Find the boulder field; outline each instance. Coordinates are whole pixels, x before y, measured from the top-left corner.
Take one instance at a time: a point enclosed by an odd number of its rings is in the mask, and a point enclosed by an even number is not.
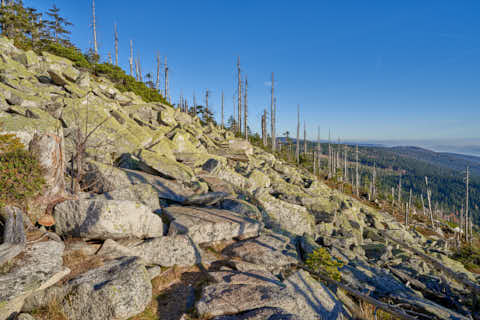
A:
[[[16,134],[25,146],[38,156],[45,169],[46,191],[25,211],[12,207],[2,207],[0,222],[0,319],[48,319],[53,313],[66,319],[213,319],[221,320],[272,319],[355,319],[366,310],[364,301],[389,303],[394,308],[406,310],[405,319],[479,319],[478,314],[472,314],[472,296],[479,295],[478,276],[466,270],[462,264],[449,258],[450,252],[440,239],[428,238],[411,229],[407,229],[390,215],[329,187],[310,172],[279,159],[274,155],[235,136],[229,131],[161,103],[147,103],[132,92],[121,92],[107,79],[76,68],[71,61],[45,53],[40,55],[15,48],[9,40],[0,37],[0,132]],[[326,249],[331,256],[341,263],[339,283],[321,281],[315,273],[303,268],[308,255],[322,248]],[[72,190],[70,162],[75,151],[76,133],[83,127],[94,128],[87,145],[79,191]]]

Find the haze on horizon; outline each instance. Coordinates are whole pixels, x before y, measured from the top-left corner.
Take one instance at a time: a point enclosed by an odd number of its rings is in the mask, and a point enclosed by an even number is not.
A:
[[[212,92],[210,100],[219,120],[221,90],[225,90],[227,119],[231,114],[235,84],[235,62],[240,55],[243,72],[249,77],[249,127],[259,132],[261,112],[269,106],[270,73],[275,72],[278,103],[278,133],[295,132],[297,103],[301,108],[302,124],[306,120],[309,139],[315,139],[317,126],[321,127],[322,138],[327,138],[329,128],[335,139],[362,141],[463,141],[469,137],[479,147],[480,91],[480,1],[368,1],[296,1],[259,1],[247,0],[240,3],[216,0],[204,1],[143,1],[138,5],[133,2],[96,0],[97,28],[102,59],[106,61],[108,52],[113,52],[113,24],[118,23],[120,42],[119,60],[122,67],[128,71],[129,41],[134,40],[136,54],[141,58],[143,72],[154,72],[156,52],[168,57],[171,77],[172,100],[177,101],[181,93],[190,100],[194,90],[199,100],[207,88]],[[65,17],[73,23],[71,40],[84,50],[91,47],[91,5],[89,1],[46,0],[38,1],[28,0],[24,3],[44,11],[55,3]]]

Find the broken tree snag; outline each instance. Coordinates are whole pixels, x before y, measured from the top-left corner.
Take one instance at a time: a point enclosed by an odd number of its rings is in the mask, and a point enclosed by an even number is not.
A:
[[[395,306],[384,303],[369,296],[365,295],[360,292],[345,285],[319,272],[316,272],[307,267],[303,265],[296,265],[300,268],[328,283],[336,286],[342,289],[353,296],[366,302],[376,307],[401,319],[406,320],[417,320],[417,318],[409,315],[402,309]]]
[[[467,279],[465,279],[457,273],[446,266],[436,259],[427,255],[419,250],[412,247],[406,243],[400,240],[395,239],[388,234],[382,230],[378,230],[384,237],[398,244],[402,247],[412,252],[433,265],[436,268],[444,272],[446,275],[468,287],[477,294],[480,294],[480,286]]]
[[[24,229],[23,218],[23,214],[21,210],[15,207],[8,207],[3,208],[0,215],[5,222],[4,226],[3,237],[3,242],[0,246],[0,266],[8,262],[22,252],[25,246],[26,240]]]

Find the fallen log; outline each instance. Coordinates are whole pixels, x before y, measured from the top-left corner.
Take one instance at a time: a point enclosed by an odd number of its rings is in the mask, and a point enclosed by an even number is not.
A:
[[[319,272],[314,271],[304,265],[296,265],[300,268],[308,272],[326,282],[342,289],[347,292],[353,296],[366,302],[384,311],[401,319],[406,320],[418,320],[417,318],[408,314],[405,310],[388,304],[380,301],[364,294],[341,283]]]
[[[480,286],[467,279],[465,279],[455,272],[446,266],[436,259],[424,253],[417,249],[413,248],[409,245],[401,240],[395,239],[386,233],[385,231],[379,230],[380,233],[386,238],[398,244],[402,247],[412,252],[420,257],[424,260],[430,263],[436,268],[444,272],[448,276],[469,288],[475,293],[480,294]]]

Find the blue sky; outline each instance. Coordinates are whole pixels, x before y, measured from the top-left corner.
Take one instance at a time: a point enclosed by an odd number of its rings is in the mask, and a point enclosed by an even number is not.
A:
[[[172,99],[177,100],[181,92],[189,98],[195,89],[198,98],[207,88],[212,91],[213,111],[220,111],[220,90],[225,89],[227,117],[232,113],[236,56],[240,56],[242,67],[249,80],[250,127],[258,131],[262,110],[270,105],[269,85],[270,72],[275,71],[278,103],[278,132],[295,132],[297,103],[301,106],[302,122],[306,120],[310,139],[316,135],[316,127],[321,126],[322,137],[326,137],[330,128],[334,137],[351,140],[395,140],[480,138],[480,1],[453,0],[355,1],[282,1],[253,0],[235,1],[206,0],[202,1],[115,1],[97,0],[97,30],[101,55],[105,60],[109,51],[113,53],[113,24],[117,22],[119,30],[121,66],[128,70],[129,40],[134,40],[136,53],[141,59],[143,72],[155,71],[155,54],[167,56],[171,72]],[[91,1],[55,0],[56,4],[67,19],[74,23],[71,39],[83,50],[91,46]],[[24,4],[45,10],[55,2],[48,0],[26,0]]]

